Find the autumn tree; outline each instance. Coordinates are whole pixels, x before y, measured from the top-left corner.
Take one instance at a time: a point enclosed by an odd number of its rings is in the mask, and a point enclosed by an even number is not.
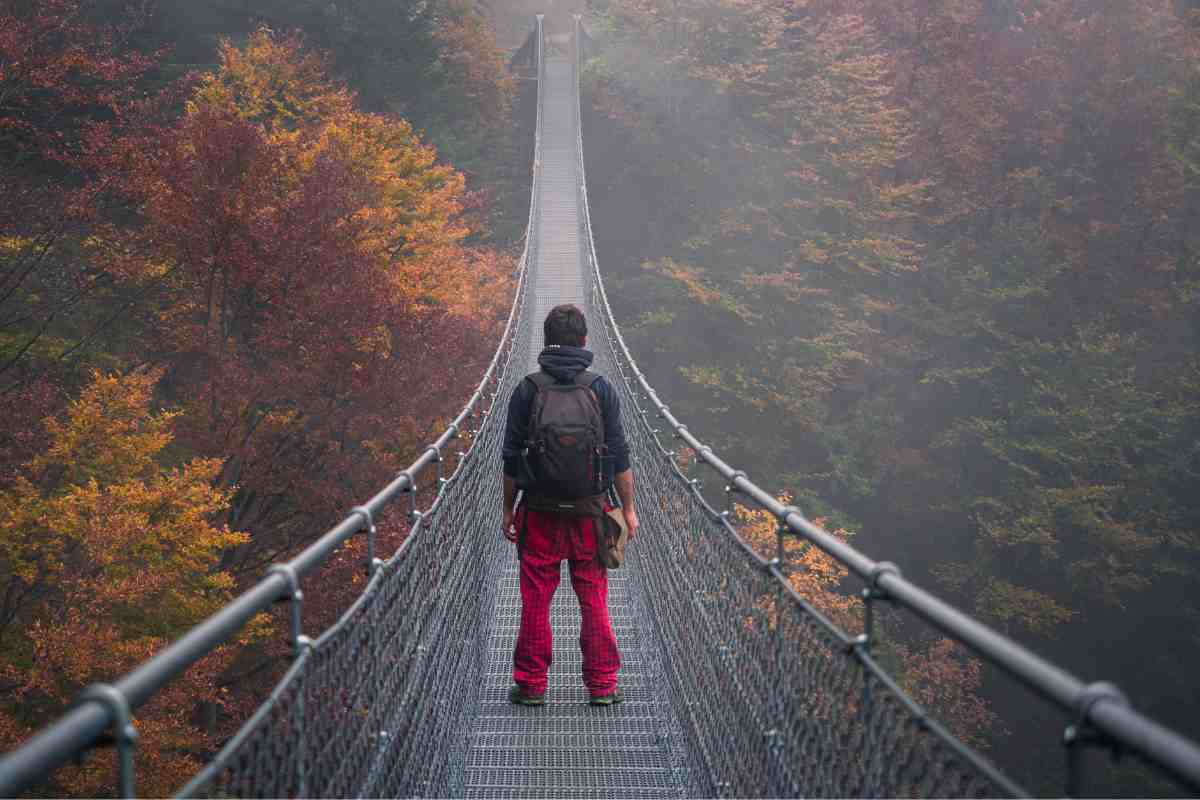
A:
[[[0,222],[0,395],[7,436],[0,457],[0,528],[4,536],[0,674],[13,701],[0,710],[0,735],[9,747],[55,716],[82,685],[124,673],[220,606],[267,563],[293,554],[414,457],[460,406],[489,356],[510,288],[511,258],[477,246],[487,205],[405,119],[364,111],[357,95],[329,76],[334,62],[295,35],[256,31],[242,47],[222,44],[219,68],[158,90],[165,75],[151,72],[142,14],[106,28],[115,6],[104,0],[1,4],[0,157],[8,158]],[[282,660],[285,640],[259,622],[138,711],[140,789],[160,796],[175,790],[245,715]],[[450,10],[429,57],[459,63],[446,82],[472,93],[471,113],[500,113],[506,98],[502,75],[489,83],[466,53],[488,41],[468,6]],[[309,593],[312,622],[329,621],[360,585],[361,556],[348,547],[322,577],[342,582],[334,591]],[[58,773],[53,790],[93,796],[111,784],[110,762],[100,757]],[[380,546],[398,545],[406,526],[390,525]]]
[[[1193,558],[1195,509],[1179,482],[1177,455],[1195,426],[1195,352],[1181,331],[1193,300],[1179,289],[1193,280],[1194,260],[1182,231],[1188,224],[1176,145],[1164,134],[1186,105],[1178,99],[1195,49],[1179,17],[1154,4],[990,3],[882,4],[870,11],[890,34],[899,63],[897,83],[922,128],[910,168],[933,176],[935,184],[925,230],[930,256],[910,306],[894,318],[896,334],[910,336],[925,366],[919,394],[932,415],[913,408],[910,426],[927,432],[934,463],[959,475],[960,508],[976,534],[974,556],[940,572],[955,587],[968,589],[978,610],[1010,628],[1049,632],[1073,615],[1072,602],[1049,587],[1071,585],[1073,595],[1118,608]]]
[[[461,245],[468,231],[460,216],[464,181],[399,119],[356,111],[353,94],[327,77],[325,56],[306,50],[297,36],[276,36],[262,29],[242,48],[223,44],[220,69],[200,79],[182,118],[166,137],[130,151],[130,197],[142,209],[143,223],[130,247],[150,255],[143,269],[169,271],[171,291],[151,338],[153,358],[166,366],[164,389],[187,413],[180,425],[180,442],[197,452],[224,459],[218,484],[240,487],[228,514],[231,527],[251,531],[254,539],[230,563],[254,572],[318,533],[360,493],[400,467],[437,422],[428,409],[452,410],[445,398],[464,396],[481,363],[504,288],[497,255]]]
[[[639,35],[622,20],[634,20],[661,40],[677,18],[691,20],[663,61],[729,102],[721,111],[695,90],[695,116],[714,119],[707,147],[720,147],[742,172],[721,175],[726,208],[715,213],[696,203],[675,247],[647,267],[689,301],[672,303],[668,289],[641,292],[669,307],[646,314],[659,349],[687,347],[682,375],[708,398],[697,411],[745,410],[737,437],[791,480],[805,496],[870,519],[906,518],[950,564],[938,572],[979,611],[1016,632],[1051,633],[1075,613],[1056,585],[1112,605],[1174,575],[1195,556],[1194,514],[1175,456],[1194,429],[1194,349],[1185,330],[1195,261],[1188,238],[1189,61],[1197,52],[1182,21],[1168,9],[1146,4],[915,2],[807,3],[780,8],[713,3],[611,3],[607,11],[616,38]],[[722,332],[711,347],[676,333],[691,324]],[[624,97],[645,91],[645,83],[632,82]],[[687,181],[678,181],[679,197],[691,198]]]
[[[394,113],[406,119],[460,169],[476,177],[472,191],[510,192],[512,151],[517,146],[511,136],[511,105],[515,89],[505,67],[505,56],[481,11],[473,0],[439,0],[435,2],[372,0],[333,4],[316,0],[269,0],[257,3],[245,21],[267,22],[274,30],[304,29],[313,43],[330,54],[332,69],[357,88],[362,106],[369,111]],[[183,35],[199,10],[192,8],[168,11]],[[527,178],[526,169],[519,167],[521,182]]]
[[[750,413],[737,438],[788,475],[803,476],[806,501],[833,491],[860,499],[875,492],[860,470],[863,449],[891,446],[892,433],[874,419],[875,442],[850,444],[856,400],[869,398],[869,372],[891,356],[890,343],[881,335],[899,287],[913,282],[923,247],[913,236],[914,220],[929,190],[927,181],[901,179],[898,167],[911,154],[913,120],[894,95],[890,80],[896,65],[876,27],[853,5],[755,3],[754,8],[716,1],[679,7],[654,3],[613,3],[608,11],[618,31],[637,38],[637,22],[671,43],[666,60],[687,95],[667,101],[667,117],[686,117],[684,143],[701,131],[701,140],[677,161],[667,213],[653,212],[656,219],[671,218],[679,202],[682,245],[663,244],[668,254],[644,264],[648,283],[667,281],[670,288],[645,292],[668,303],[671,324],[653,335],[676,345],[678,333],[698,324],[721,333],[708,343],[690,341],[680,374],[709,398],[697,412],[712,413],[739,406]],[[646,88],[603,59],[598,73],[634,81],[638,92]],[[673,303],[665,298],[682,293],[690,303]]]
[[[775,516],[765,509],[752,508],[735,503],[731,519],[739,536],[764,559],[780,558],[781,566],[791,587],[815,608],[844,630],[855,631],[862,627],[855,615],[856,600],[839,590],[839,583],[849,574],[848,570],[809,542],[788,532],[778,536],[779,524]],[[835,529],[831,534],[844,541],[850,538],[851,532],[844,529]],[[778,501],[788,505],[793,498],[785,494]],[[826,521],[818,518],[813,522],[823,526]],[[778,550],[782,542],[782,553]]]
[[[209,521],[227,508],[232,491],[213,486],[221,461],[197,458],[173,466],[167,459],[179,413],[152,411],[151,395],[158,376],[148,373],[115,376],[98,373],[63,415],[45,420],[48,447],[23,467],[11,487],[0,493],[0,579],[3,583],[3,604],[0,608],[0,674],[6,686],[3,716],[4,748],[11,748],[33,729],[57,717],[84,686],[120,676],[232,598],[233,577],[218,566],[223,552],[247,541],[246,535]],[[142,792],[164,796],[199,766],[198,752],[212,746],[211,731],[200,730],[189,717],[197,702],[227,703],[215,680],[230,654],[220,649],[136,714],[144,745],[138,752]],[[59,790],[77,795],[104,795],[112,784],[109,759],[93,758],[82,766],[65,768],[56,779]]]

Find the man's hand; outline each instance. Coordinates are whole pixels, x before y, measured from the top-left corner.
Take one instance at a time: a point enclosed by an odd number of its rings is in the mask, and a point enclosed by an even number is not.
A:
[[[506,539],[513,543],[517,542],[518,536],[514,524],[514,508],[516,501],[517,489],[514,478],[504,474],[502,482],[503,492],[503,502],[502,511],[503,515],[502,532]]]
[[[624,507],[622,511],[628,531],[628,538],[632,540],[639,526],[639,520],[636,511],[631,507]]]
[[[629,539],[633,538],[639,525],[639,521],[635,510],[634,485],[632,470],[628,469],[614,476],[614,486],[620,499],[623,515],[625,520]]]

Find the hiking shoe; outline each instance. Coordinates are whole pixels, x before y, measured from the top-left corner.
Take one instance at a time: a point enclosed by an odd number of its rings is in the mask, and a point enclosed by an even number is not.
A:
[[[622,690],[619,687],[614,689],[612,693],[604,695],[594,695],[590,697],[589,704],[595,706],[610,706],[622,702],[624,698]]]
[[[531,706],[541,706],[545,704],[545,694],[531,694],[527,693],[518,685],[513,685],[509,691],[508,698],[511,703],[520,705]]]

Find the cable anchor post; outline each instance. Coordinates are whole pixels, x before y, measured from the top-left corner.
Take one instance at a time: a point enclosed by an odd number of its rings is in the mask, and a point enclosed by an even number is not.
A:
[[[291,641],[294,657],[298,658],[307,650],[313,647],[313,641],[302,633],[302,611],[303,593],[300,586],[298,573],[291,564],[272,564],[266,575],[280,574],[287,584],[287,593],[278,599],[290,601],[291,619]]]
[[[382,565],[382,560],[376,557],[377,528],[371,510],[366,506],[357,506],[352,508],[350,513],[360,515],[363,519],[363,526],[367,534],[367,547],[366,574],[369,580]]]
[[[788,517],[793,513],[803,516],[801,509],[794,505],[787,505],[783,510],[777,521],[776,530],[776,556],[768,562],[768,568],[774,571],[778,580],[776,595],[775,622],[774,637],[776,674],[783,674],[782,666],[784,649],[783,634],[783,618],[785,603],[784,587],[789,574],[785,539],[791,532],[787,522]]]
[[[291,564],[272,564],[266,572],[268,576],[275,575],[282,576],[287,586],[287,593],[281,596],[280,600],[289,600],[292,605],[292,656],[303,664],[307,663],[305,656],[312,652],[313,641],[305,635],[301,627],[300,605],[304,602],[304,594],[300,589],[300,574]],[[305,692],[301,690],[296,701],[296,735],[299,739],[299,745],[293,748],[296,774],[299,785],[299,796],[308,795],[307,742],[306,723]]]
[[[794,505],[789,505],[784,507],[778,519],[778,523],[776,529],[776,558],[782,565],[785,561],[786,546],[785,545],[785,538],[792,533],[787,521],[793,513],[803,517],[803,513],[799,507]],[[744,473],[739,473],[744,477]]]
[[[291,639],[294,658],[300,659],[313,650],[314,642],[302,633],[302,624],[301,609],[303,598],[297,571],[291,564],[273,564],[268,570],[267,575],[280,574],[287,583],[288,593],[279,599],[290,599],[291,607]],[[306,713],[305,693],[301,690],[297,699],[296,712],[298,721],[297,732],[298,743],[293,748],[300,797],[308,795],[307,766],[306,752],[307,748]]]
[[[471,404],[470,409],[470,417],[473,422],[474,427],[470,428],[472,443],[476,440],[482,427],[480,419],[480,410],[483,400],[483,392],[481,388]]]
[[[1122,691],[1110,682],[1095,682],[1085,687],[1076,700],[1077,718],[1075,723],[1064,728],[1062,741],[1067,755],[1067,783],[1065,796],[1071,798],[1083,797],[1084,750],[1088,747],[1107,747],[1115,760],[1119,760],[1123,753],[1118,744],[1102,734],[1091,725],[1089,717],[1092,708],[1100,702],[1106,701],[1129,707],[1129,701]]]
[[[731,474],[729,481],[724,487],[725,495],[725,507],[721,513],[721,517],[727,519],[731,517],[733,510],[733,495],[741,491],[736,483],[739,478],[744,479],[748,477],[744,471],[738,470]]]
[[[859,638],[862,649],[868,654],[875,638],[874,627],[875,620],[874,607],[874,601],[887,598],[887,593],[879,585],[883,576],[889,574],[899,578],[902,574],[898,566],[890,561],[877,562],[870,572],[868,578],[868,585],[862,590],[861,595],[863,601],[864,615],[863,633]]]
[[[776,537],[776,555],[766,563],[766,570],[776,578],[772,616],[767,619],[771,630],[773,668],[776,675],[784,674],[784,657],[786,646],[784,639],[784,619],[786,604],[786,587],[788,573],[784,538],[789,531],[786,521],[791,511],[800,512],[795,506],[787,506],[779,518],[775,529]],[[781,797],[795,794],[783,786],[785,772],[780,768],[783,746],[781,730],[785,713],[785,701],[777,684],[769,696],[768,705],[768,719],[775,724],[765,732],[768,756],[768,781],[771,796]],[[739,477],[746,477],[744,472],[738,471],[731,476],[731,487],[736,491],[735,481]],[[727,497],[730,490],[727,486]]]
[[[125,695],[113,685],[105,683],[96,683],[85,688],[78,696],[72,706],[77,707],[93,701],[103,707],[111,724],[111,740],[116,746],[118,757],[119,781],[119,790],[121,798],[131,798],[136,797],[134,753],[139,736],[138,732],[132,721],[132,709]]]
[[[405,491],[409,494],[410,499],[409,520],[413,531],[419,525],[422,514],[417,508],[417,487],[414,476],[411,471],[407,469],[398,474],[407,478],[408,485]]]
[[[671,438],[675,440],[680,440],[678,445],[673,444],[671,448],[666,450],[668,460],[671,461],[682,474],[682,469],[679,464],[678,460],[682,458],[682,451],[685,446],[682,432],[686,430],[686,425],[679,425],[671,430]]]
[[[425,452],[429,452],[433,453],[437,476],[436,481],[436,492],[439,497],[448,481],[444,476],[443,464],[444,460],[439,446],[435,444],[427,447]]]
[[[453,422],[449,427],[450,435],[447,440],[447,445],[451,441],[460,440],[460,430],[458,422]],[[460,445],[460,447],[454,451],[458,456],[460,464],[465,455],[466,451],[465,445]]]
[[[867,772],[868,776],[874,775],[875,757],[879,749],[875,746],[877,734],[872,725],[873,709],[871,685],[864,660],[869,657],[875,638],[875,600],[886,599],[887,594],[880,586],[880,581],[886,573],[899,577],[901,573],[899,568],[895,563],[885,561],[876,563],[869,573],[867,586],[862,589],[861,596],[863,603],[863,633],[853,639],[850,646],[851,650],[859,656],[858,660],[863,670],[863,678],[861,700],[863,723],[868,741],[867,751],[871,759]]]
[[[485,419],[490,416],[495,409],[497,401],[501,393],[501,378],[499,370],[493,370],[487,379],[487,382],[492,390],[487,393],[489,401],[488,408],[483,414]]]

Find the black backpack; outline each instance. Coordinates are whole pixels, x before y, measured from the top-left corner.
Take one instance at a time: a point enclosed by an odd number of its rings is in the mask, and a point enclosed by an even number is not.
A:
[[[533,373],[526,377],[537,387],[530,409],[529,433],[526,445],[527,476],[522,487],[528,495],[541,501],[562,501],[563,511],[575,505],[573,501],[596,498],[604,494],[603,460],[606,452],[603,416],[599,398],[592,386],[600,376],[590,371],[582,371],[569,383],[560,383],[547,372]]]

